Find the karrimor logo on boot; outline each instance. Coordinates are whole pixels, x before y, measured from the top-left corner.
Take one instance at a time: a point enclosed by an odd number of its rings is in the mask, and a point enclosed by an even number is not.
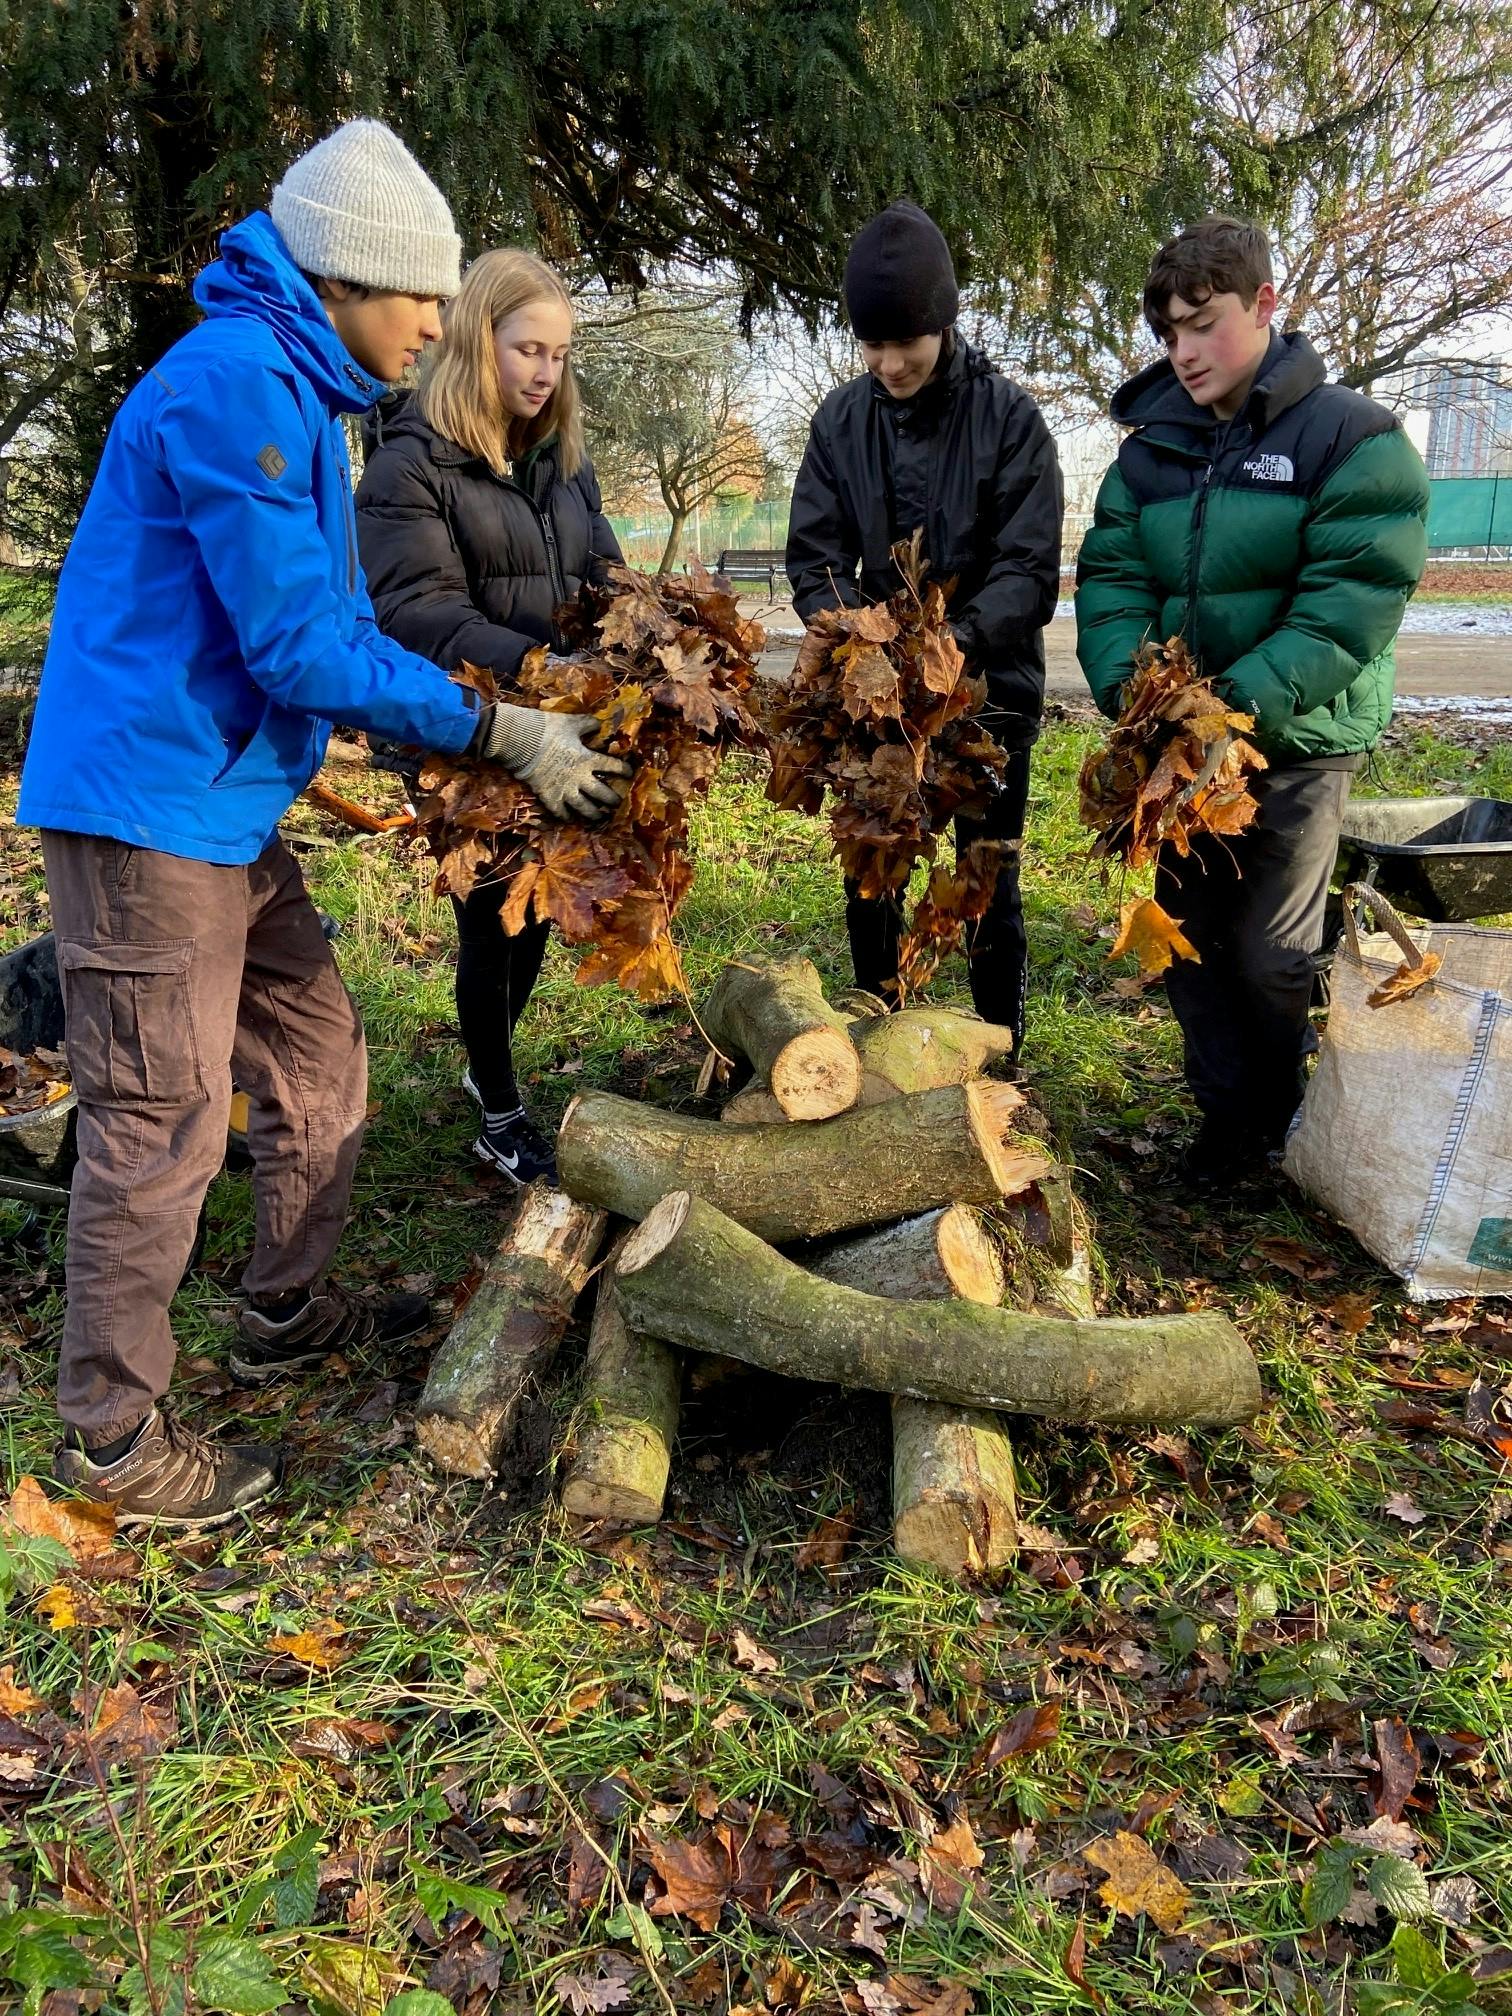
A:
[[[1292,458],[1282,454],[1266,453],[1242,464],[1243,472],[1260,482],[1290,483],[1296,477]]]

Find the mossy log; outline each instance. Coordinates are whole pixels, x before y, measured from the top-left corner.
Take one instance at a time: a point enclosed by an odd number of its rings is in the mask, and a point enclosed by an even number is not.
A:
[[[985,1409],[895,1396],[892,1403],[893,1456],[892,1477],[894,1546],[901,1559],[960,1580],[1006,1568],[1017,1550],[1016,1484],[1012,1444],[1002,1417]]]
[[[664,1341],[629,1330],[624,1320],[612,1274],[612,1258],[600,1275],[586,1361],[580,1429],[562,1493],[563,1510],[572,1518],[629,1526],[652,1525],[660,1520],[680,1410],[683,1356]]]
[[[1077,1321],[992,1309],[961,1301],[893,1302],[820,1279],[778,1253],[701,1197],[682,1191],[664,1197],[626,1241],[615,1275],[625,1319],[633,1327],[688,1349],[719,1351],[781,1374],[1064,1421],[1132,1425],[1229,1425],[1252,1418],[1262,1400],[1256,1363],[1233,1324],[1219,1314],[1183,1313],[1156,1318]],[[908,1102],[899,1101],[862,1116],[893,1113]]]
[[[774,962],[729,964],[700,1011],[701,1024],[711,1043],[721,1051],[746,1057],[788,1119],[817,1121],[847,1110],[856,1103],[861,1083],[861,1067],[844,1018],[825,1001],[818,971],[806,958],[797,957]]]
[[[864,1105],[881,1103],[899,1094],[965,1084],[979,1076],[991,1061],[1012,1051],[1012,1031],[961,1011],[932,1007],[863,1016],[849,1022],[849,1035],[863,1067],[857,1103]],[[770,1087],[759,1075],[733,1095],[721,1111],[721,1120],[732,1125],[773,1124],[786,1116]]]
[[[479,1287],[459,1315],[433,1361],[415,1416],[419,1443],[444,1470],[483,1479],[494,1472],[526,1389],[553,1360],[607,1228],[606,1214],[540,1182],[525,1191],[515,1219],[489,1263]]]
[[[981,1081],[972,1085],[939,1088],[802,1126],[730,1127],[667,1112],[596,1090],[579,1095],[568,1107],[558,1136],[557,1159],[562,1185],[580,1201],[639,1220],[671,1190],[691,1189],[774,1245],[824,1237],[925,1212],[953,1202],[985,1204],[1018,1193],[1049,1170],[1047,1159],[1012,1146],[1011,1122],[1023,1099],[1009,1086]]]

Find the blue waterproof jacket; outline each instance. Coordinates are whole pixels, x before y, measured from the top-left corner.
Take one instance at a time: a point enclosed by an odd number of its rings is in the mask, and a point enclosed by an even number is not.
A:
[[[268,216],[258,212],[223,234],[220,258],[199,276],[194,293],[207,319],[172,348],[122,404],[65,562],[23,775],[18,818],[25,824],[105,836],[184,857],[231,865],[255,860],[322,761],[332,721],[354,724],[393,741],[455,754],[467,745],[477,721],[468,697],[429,661],[405,650],[379,632],[358,561],[349,466],[340,415],[370,408],[386,388],[354,363]]]

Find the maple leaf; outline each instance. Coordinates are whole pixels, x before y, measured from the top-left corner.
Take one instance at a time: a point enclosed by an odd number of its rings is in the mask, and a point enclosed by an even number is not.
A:
[[[269,1650],[319,1671],[330,1671],[346,1656],[349,1649],[341,1643],[345,1635],[345,1627],[334,1619],[320,1618],[313,1626],[293,1634],[277,1634],[269,1642]]]
[[[536,917],[555,922],[570,941],[582,942],[595,934],[596,908],[611,904],[631,887],[629,874],[615,864],[609,850],[592,832],[577,826],[564,826],[541,834],[538,843],[540,859],[531,894]]]
[[[1100,1886],[1099,1894],[1106,1905],[1132,1919],[1144,1913],[1163,1931],[1172,1934],[1181,1928],[1191,1903],[1190,1894],[1176,1876],[1163,1866],[1145,1841],[1129,1832],[1119,1831],[1083,1849],[1084,1858],[1106,1872],[1108,1880]]]
[[[1412,997],[1435,978],[1442,965],[1442,956],[1432,952],[1421,952],[1415,962],[1404,959],[1393,972],[1378,984],[1367,997],[1367,1005],[1374,1009],[1380,1009]]]
[[[599,944],[577,968],[574,977],[577,984],[585,986],[615,983],[646,1002],[656,1002],[672,994],[686,994],[687,985],[678,949],[669,936],[665,935],[644,947],[620,940]]]
[[[18,1481],[8,1504],[0,1515],[0,1532],[7,1525],[17,1532],[54,1541],[64,1548],[77,1566],[85,1567],[111,1552],[115,1541],[115,1513],[112,1505],[81,1499],[50,1499],[36,1478],[24,1474]]]
[[[841,699],[846,710],[856,719],[899,719],[902,707],[899,673],[885,653],[874,644],[846,646],[837,656],[844,669],[841,687]]]
[[[1142,974],[1158,974],[1166,970],[1177,956],[1200,963],[1201,955],[1184,935],[1179,924],[1155,900],[1146,898],[1127,902],[1121,911],[1119,933],[1108,955],[1112,960],[1132,951],[1137,955]]]
[[[950,1915],[957,1913],[973,1886],[972,1872],[981,1867],[984,1857],[968,1821],[960,1817],[951,1826],[937,1831],[919,1852],[920,1883],[930,1904],[937,1910]]]
[[[23,1683],[17,1682],[13,1665],[8,1664],[0,1669],[0,1715],[12,1717],[42,1708],[44,1704],[43,1699]]]
[[[177,1719],[175,1711],[144,1701],[132,1684],[123,1682],[100,1692],[96,1697],[75,1697],[74,1707],[82,1715],[93,1715],[86,1738],[79,1734],[72,1739],[82,1747],[86,1742],[103,1768],[122,1762],[138,1762],[157,1757],[177,1740]]]

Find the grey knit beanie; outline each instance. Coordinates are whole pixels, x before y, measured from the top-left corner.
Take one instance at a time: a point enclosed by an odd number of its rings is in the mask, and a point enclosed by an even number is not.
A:
[[[461,245],[447,201],[396,134],[381,122],[363,119],[344,124],[293,163],[270,197],[272,220],[300,269],[372,288],[448,298],[459,290]]]

